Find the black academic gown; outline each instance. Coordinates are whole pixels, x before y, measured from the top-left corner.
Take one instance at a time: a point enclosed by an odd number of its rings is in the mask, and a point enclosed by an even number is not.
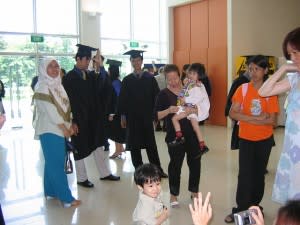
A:
[[[96,112],[95,108],[94,81],[90,74],[86,73],[86,79],[84,80],[81,72],[78,68],[74,67],[74,69],[68,72],[63,78],[63,85],[66,91],[69,98],[73,117],[73,123],[76,123],[79,129],[79,133],[75,136],[71,136],[72,142],[77,150],[74,154],[75,160],[83,159],[88,156],[94,151],[96,147],[95,142],[95,112]]]
[[[127,146],[129,150],[136,150],[146,148],[151,148],[156,149],[156,143],[154,134],[153,121],[153,113],[155,101],[157,95],[159,91],[159,88],[155,78],[151,74],[147,72],[143,72],[141,78],[137,78],[136,74],[130,74],[123,79],[121,88],[119,98],[118,110],[120,115],[125,115],[127,122]]]
[[[113,90],[111,97],[111,104],[113,111],[114,116],[112,121],[108,121],[107,132],[108,130],[108,138],[118,143],[125,143],[126,139],[126,129],[121,127],[121,119],[119,114],[118,113],[118,108],[117,110],[118,104],[118,97],[119,91],[118,93],[116,88],[121,87],[121,82],[118,78],[111,83],[113,83],[118,87],[115,87],[115,89],[113,85]]]
[[[94,86],[95,106],[95,141],[96,147],[104,146],[108,136],[107,128],[108,120],[108,115],[114,111],[111,102],[112,95],[113,93],[113,89],[110,78],[107,73],[103,73],[106,71],[102,71],[101,73],[97,73],[93,70],[90,74],[94,81],[94,83],[93,81]]]
[[[232,84],[229,92],[227,97],[225,109],[225,116],[229,116],[229,113],[232,103],[231,99],[238,87],[244,83],[248,83],[249,81],[249,80],[246,76],[242,75],[239,76],[239,77],[234,80]]]

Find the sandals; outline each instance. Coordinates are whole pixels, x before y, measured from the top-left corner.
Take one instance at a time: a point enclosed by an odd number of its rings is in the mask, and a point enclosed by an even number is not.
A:
[[[170,207],[173,208],[179,208],[179,203],[177,199],[177,196],[175,196],[171,194],[170,197]]]
[[[198,198],[198,193],[192,193],[191,191],[191,196],[190,197],[192,201],[194,198]]]
[[[172,201],[174,202],[170,202],[171,209],[172,208],[179,208],[180,206],[179,207],[179,202],[177,201]]]
[[[224,220],[226,223],[233,223],[234,221],[234,216],[231,212],[231,214],[227,215]]]
[[[121,158],[122,154],[122,152],[116,152],[114,153],[109,157],[110,159]]]
[[[64,209],[65,208],[76,207],[80,205],[82,203],[81,200],[75,200],[70,203],[65,203],[64,201],[62,204]]]

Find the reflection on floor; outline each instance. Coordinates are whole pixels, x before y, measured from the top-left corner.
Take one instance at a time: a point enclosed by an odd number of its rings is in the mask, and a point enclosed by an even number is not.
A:
[[[0,132],[0,201],[7,225],[67,225],[71,224],[92,225],[123,225],[131,224],[131,216],[137,200],[138,192],[133,180],[133,170],[129,152],[123,154],[122,159],[107,160],[113,172],[121,176],[121,182],[100,181],[92,158],[87,158],[88,172],[91,180],[96,186],[92,189],[77,188],[75,174],[68,175],[69,183],[74,195],[82,200],[83,204],[77,208],[62,208],[59,202],[55,200],[44,200],[42,182],[43,166],[44,162],[38,141],[33,140],[33,131],[29,127],[17,130],[12,130],[7,128]],[[211,225],[217,225],[224,224],[223,219],[230,211],[235,202],[235,196],[237,177],[237,161],[238,151],[230,151],[229,147],[231,130],[229,128],[213,126],[205,126],[203,129],[208,145],[211,149],[209,153],[202,158],[202,167],[200,189],[203,193],[212,192],[213,219]],[[266,224],[271,224],[279,205],[271,201],[272,186],[278,160],[281,150],[284,128],[277,128],[275,132],[276,145],[272,151],[268,168],[269,172],[266,176],[266,184],[265,193],[262,205],[265,209]],[[179,199],[181,207],[177,209],[171,209],[171,214],[167,224],[174,225],[192,224],[188,207],[191,201],[187,189],[188,168],[184,162],[182,173],[181,192]],[[156,132],[156,138],[163,167],[166,172],[169,158],[164,140],[164,133]],[[168,205],[169,199],[168,182],[166,178],[163,182],[162,200]],[[112,154],[115,146],[111,143],[111,150],[107,154]],[[147,161],[145,151],[142,156]]]

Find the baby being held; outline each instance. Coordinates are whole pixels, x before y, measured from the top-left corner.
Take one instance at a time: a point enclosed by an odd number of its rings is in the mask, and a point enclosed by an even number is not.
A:
[[[178,112],[172,117],[172,121],[174,128],[176,132],[176,136],[174,140],[168,143],[169,146],[174,147],[184,143],[185,139],[181,129],[179,121],[184,118],[189,119],[196,135],[199,143],[199,156],[209,151],[209,150],[204,141],[204,138],[201,131],[199,126],[199,122],[204,120],[208,118],[210,105],[209,99],[205,88],[200,79],[202,75],[205,75],[205,70],[204,65],[198,63],[194,63],[189,67],[187,77],[188,79],[178,96],[177,106],[179,107]],[[188,107],[193,108],[195,112],[191,114],[185,110]]]

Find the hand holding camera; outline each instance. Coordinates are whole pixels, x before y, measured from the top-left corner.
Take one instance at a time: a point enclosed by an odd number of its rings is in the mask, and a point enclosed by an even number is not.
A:
[[[249,225],[253,224],[260,225],[264,225],[264,221],[262,213],[259,207],[257,206],[252,206],[247,210],[237,213],[234,214],[234,220],[236,225]]]
[[[248,209],[253,210],[257,211],[255,212],[257,213],[253,213],[252,216],[255,221],[257,225],[264,225],[264,218],[262,213],[259,207],[257,206],[253,206]]]

